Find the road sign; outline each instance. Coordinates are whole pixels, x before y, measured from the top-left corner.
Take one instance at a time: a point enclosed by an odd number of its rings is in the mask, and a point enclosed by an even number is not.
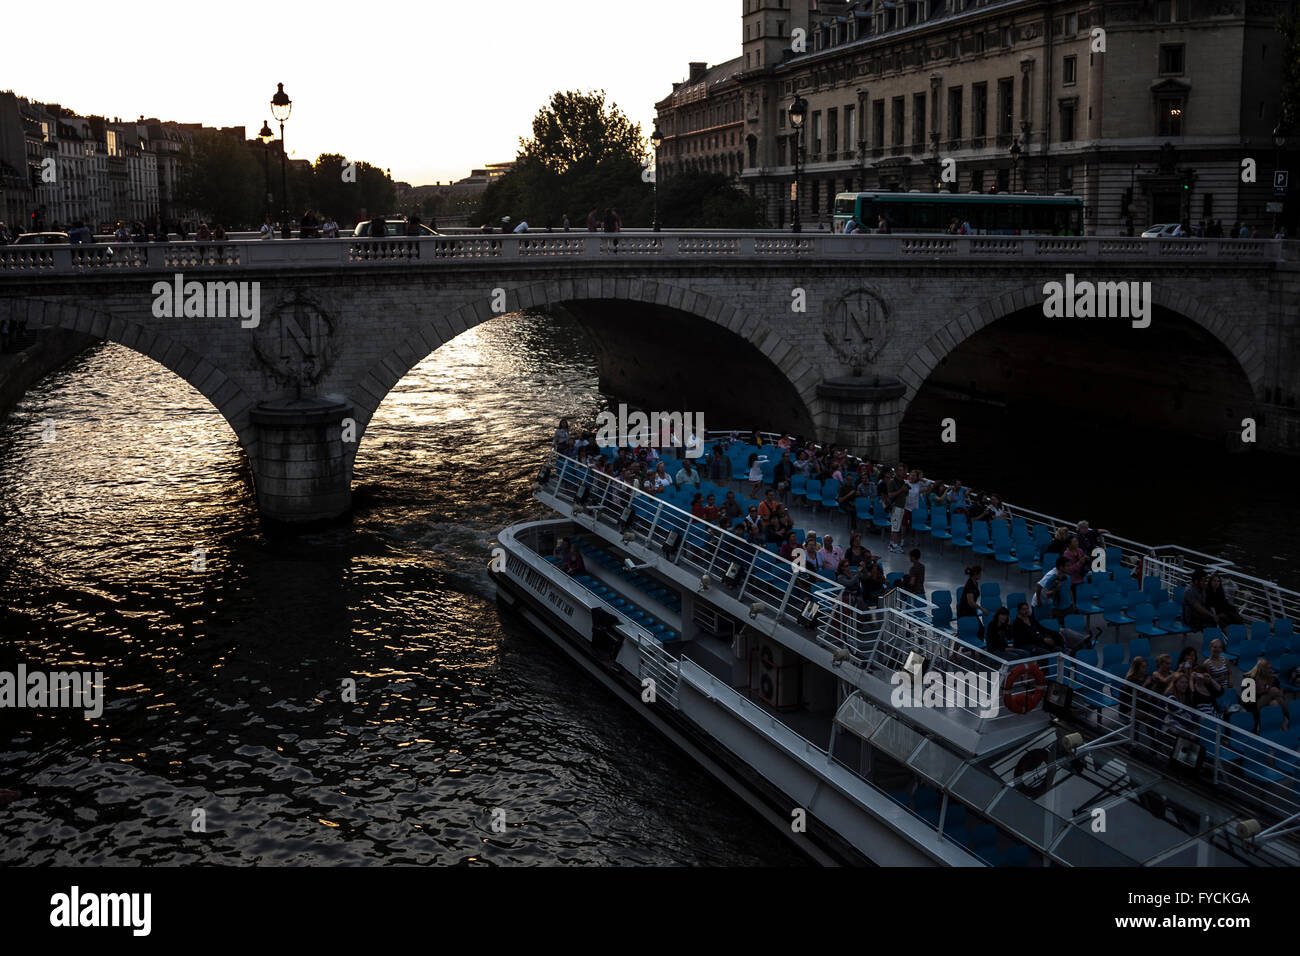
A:
[[[1283,213],[1283,202],[1267,202],[1265,211],[1268,213]]]
[[[1289,171],[1285,170],[1275,170],[1274,175],[1274,190],[1276,196],[1285,196],[1288,185]]]

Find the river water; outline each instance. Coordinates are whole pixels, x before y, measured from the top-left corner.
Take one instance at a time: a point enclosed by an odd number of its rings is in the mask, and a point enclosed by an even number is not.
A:
[[[0,811],[0,861],[11,864],[442,863],[793,864],[803,860],[791,846],[527,627],[499,615],[485,566],[496,529],[541,512],[528,490],[558,416],[589,418],[613,399],[597,388],[595,354],[579,327],[546,316],[514,315],[479,326],[441,348],[403,379],[379,409],[359,448],[352,520],[331,530],[294,537],[268,535],[258,520],[241,453],[227,426],[196,391],[150,360],[117,346],[102,346],[37,385],[0,431],[0,666],[104,671],[108,706],[97,720],[60,712],[0,711],[0,785],[23,795]],[[1057,513],[1076,514],[1079,495],[1089,494],[1093,520],[1136,538],[1148,530],[1192,547],[1228,550],[1248,566],[1291,573],[1297,548],[1275,541],[1283,484],[1246,480],[1252,494],[1224,493],[1224,474],[1200,476],[1186,498],[1157,494],[1035,466],[1013,457],[963,458],[971,483],[997,476],[1008,499]],[[904,446],[945,473],[955,452],[913,437]],[[1097,448],[1085,449],[1088,468],[1118,470],[1119,465]],[[962,424],[996,437],[998,425],[971,415]],[[356,681],[356,703],[341,699],[348,679]]]

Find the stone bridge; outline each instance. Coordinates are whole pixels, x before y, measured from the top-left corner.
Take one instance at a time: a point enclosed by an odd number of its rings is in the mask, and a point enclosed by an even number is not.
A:
[[[1049,396],[1074,394],[1076,381],[1111,383],[1097,390],[1157,411],[1168,406],[1171,428],[1186,420],[1198,434],[1235,434],[1246,416],[1257,420],[1259,445],[1285,451],[1300,450],[1300,422],[1295,405],[1300,358],[1300,254],[1280,241],[711,233],[535,234],[531,235],[0,248],[0,315],[25,319],[31,329],[70,329],[121,344],[153,358],[201,391],[230,425],[249,458],[262,513],[280,521],[325,520],[349,509],[352,465],[366,426],[395,382],[439,346],[482,321],[523,309],[568,310],[586,327],[596,345],[602,383],[652,409],[713,409],[736,421],[811,434],[886,458],[898,456],[900,423],[926,384],[983,393],[1033,386]],[[1153,305],[1148,327],[1125,318],[1050,318],[1043,314],[1046,283],[1135,282]]]

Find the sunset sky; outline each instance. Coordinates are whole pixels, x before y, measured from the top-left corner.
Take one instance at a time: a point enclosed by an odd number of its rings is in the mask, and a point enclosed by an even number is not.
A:
[[[37,101],[58,103],[79,113],[131,119],[141,115],[214,126],[245,126],[250,137],[270,118],[269,99],[281,81],[294,104],[284,135],[291,156],[312,160],[326,150],[392,170],[393,177],[416,185],[459,179],[486,163],[513,160],[521,136],[529,135],[532,118],[553,91],[601,89],[649,135],[655,104],[686,76],[690,60],[724,61],[741,54],[740,0],[659,0],[652,4],[603,0],[501,0],[488,4],[475,3],[318,0],[314,2],[223,0],[213,5],[142,0],[127,5],[71,0],[55,8],[33,3],[6,4],[5,31],[12,38],[0,63],[0,87]]]

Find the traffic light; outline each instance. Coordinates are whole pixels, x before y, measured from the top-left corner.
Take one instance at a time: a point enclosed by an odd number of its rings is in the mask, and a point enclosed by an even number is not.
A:
[[[1184,191],[1190,191],[1195,180],[1195,176],[1192,170],[1184,170],[1182,174],[1182,187]]]

